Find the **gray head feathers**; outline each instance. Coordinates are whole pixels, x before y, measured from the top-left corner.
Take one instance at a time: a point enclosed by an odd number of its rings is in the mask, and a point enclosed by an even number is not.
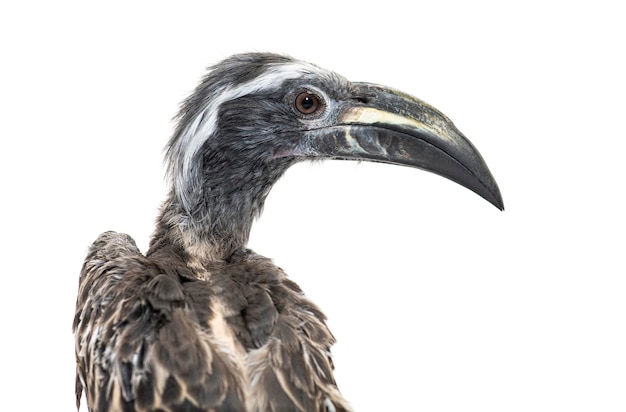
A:
[[[197,194],[202,191],[203,161],[200,155],[202,147],[209,139],[214,138],[220,121],[220,110],[224,104],[247,95],[258,94],[279,89],[285,81],[313,76],[322,76],[330,78],[339,78],[334,74],[323,70],[312,64],[303,62],[281,55],[251,53],[233,56],[210,68],[208,74],[204,77],[191,96],[185,100],[177,117],[178,125],[174,134],[168,145],[166,159],[170,181],[185,212],[190,213],[198,206]],[[257,133],[263,132],[258,125],[248,125]]]

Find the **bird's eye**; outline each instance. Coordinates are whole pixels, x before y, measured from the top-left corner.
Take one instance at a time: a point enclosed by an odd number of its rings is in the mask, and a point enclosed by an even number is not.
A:
[[[309,92],[302,92],[296,97],[295,104],[296,109],[302,114],[308,115],[313,114],[323,109],[324,105],[321,100],[318,96]]]

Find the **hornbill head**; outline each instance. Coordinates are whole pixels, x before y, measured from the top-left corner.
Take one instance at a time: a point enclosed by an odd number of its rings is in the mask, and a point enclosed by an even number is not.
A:
[[[291,164],[307,159],[338,159],[365,160],[410,166],[433,172],[452,180],[475,192],[498,208],[503,210],[503,202],[498,186],[479,152],[444,114],[421,100],[391,88],[372,84],[351,82],[333,72],[281,55],[252,53],[233,56],[214,66],[182,106],[178,127],[168,146],[167,158],[173,191],[183,213],[197,222],[201,221],[219,231],[220,222],[230,218],[248,220],[247,211],[253,219],[259,213],[266,195],[273,184]]]

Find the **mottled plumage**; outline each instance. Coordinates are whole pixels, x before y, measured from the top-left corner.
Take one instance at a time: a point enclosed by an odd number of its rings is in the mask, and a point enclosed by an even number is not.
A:
[[[81,272],[74,325],[77,368],[76,390],[77,406],[84,390],[90,411],[341,411],[351,409],[336,387],[330,350],[334,340],[323,314],[273,262],[245,248],[252,223],[259,214],[270,188],[291,165],[300,160],[319,158],[360,159],[407,165],[431,170],[462,184],[502,209],[500,191],[479,154],[445,116],[423,102],[394,90],[363,83],[352,83],[333,73],[288,57],[269,54],[245,54],[232,57],[213,67],[181,108],[176,131],[168,145],[166,158],[171,189],[162,207],[148,252],[143,256],[129,235],[106,231],[92,244]]]

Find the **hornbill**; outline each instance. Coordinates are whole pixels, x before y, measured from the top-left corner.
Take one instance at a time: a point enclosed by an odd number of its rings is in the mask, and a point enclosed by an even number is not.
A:
[[[84,389],[89,411],[343,411],[352,409],[336,386],[330,349],[334,342],[324,314],[276,264],[246,248],[251,227],[274,183],[296,162],[312,159],[366,160],[414,167],[434,172],[465,186],[503,210],[503,201],[496,183],[479,153],[445,115],[422,101],[399,91],[373,84],[351,82],[332,72],[280,54],[251,53],[232,56],[212,67],[181,107],[176,128],[165,152],[170,189],[161,208],[147,253],[143,255],[129,235],[105,231],[91,246],[81,271],[73,326],[77,367],[76,398],[78,408]]]

